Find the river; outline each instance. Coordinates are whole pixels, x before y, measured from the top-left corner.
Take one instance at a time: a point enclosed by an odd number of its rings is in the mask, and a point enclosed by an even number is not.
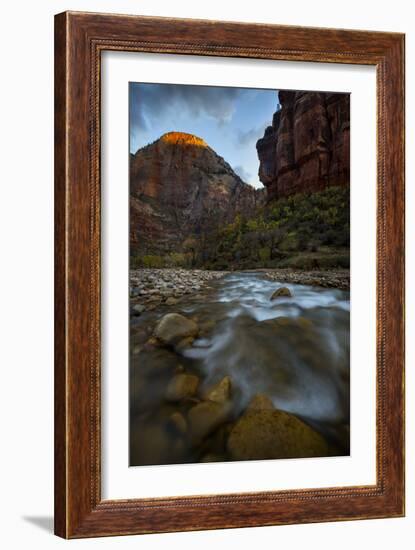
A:
[[[132,349],[147,338],[158,319],[169,312],[177,312],[195,320],[202,329],[202,335],[195,340],[191,346],[174,353],[183,368],[200,376],[202,389],[210,386],[227,375],[231,377],[235,417],[241,413],[256,394],[265,393],[270,397],[275,407],[295,414],[321,433],[339,449],[338,454],[349,454],[349,336],[350,304],[348,291],[271,281],[259,272],[236,272],[227,275],[211,284],[207,290],[184,298],[175,306],[163,306],[142,315],[132,323],[131,340]],[[163,397],[169,374],[163,363],[174,363],[173,354],[145,347],[131,358],[131,409],[132,413],[131,436],[138,439],[143,435],[142,444],[151,439],[143,434],[156,430],[162,419],[174,409],[165,403]],[[291,291],[291,297],[280,297],[271,301],[272,293],[282,285]],[[198,461],[193,452],[184,457],[183,461]],[[142,463],[152,463],[151,457]]]

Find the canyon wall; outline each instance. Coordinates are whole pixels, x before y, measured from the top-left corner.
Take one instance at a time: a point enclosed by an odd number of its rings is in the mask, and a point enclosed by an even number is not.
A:
[[[312,192],[322,190],[330,186],[343,186],[349,184],[350,174],[350,95],[342,93],[279,91],[279,100],[282,109],[275,111],[271,125],[266,128],[264,136],[256,144],[260,164],[258,177],[267,189],[268,200],[275,199],[297,193]]]

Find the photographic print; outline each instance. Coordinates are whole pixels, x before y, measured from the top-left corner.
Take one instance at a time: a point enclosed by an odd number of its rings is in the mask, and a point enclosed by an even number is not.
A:
[[[350,454],[350,95],[346,93],[241,88],[129,82],[129,150],[130,341],[129,405],[130,466],[341,456]]]

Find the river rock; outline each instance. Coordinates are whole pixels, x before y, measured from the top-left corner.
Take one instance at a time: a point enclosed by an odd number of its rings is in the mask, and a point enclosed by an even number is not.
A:
[[[189,336],[181,340],[175,346],[175,350],[179,353],[180,353],[186,350],[190,347],[191,347],[194,341],[194,337]]]
[[[154,337],[150,337],[145,343],[143,347],[144,350],[149,351],[153,350],[158,347],[159,347],[159,343],[160,343],[158,339]]]
[[[178,300],[172,296],[171,296],[166,299],[165,304],[168,306],[172,306],[177,304],[178,302]]]
[[[174,376],[169,383],[167,387],[165,397],[167,401],[176,402],[186,398],[192,397],[196,394],[199,383],[199,379],[196,375],[183,373],[181,373]]]
[[[151,305],[155,304],[159,304],[162,300],[162,297],[158,294],[153,294],[148,298],[147,303],[150,303]]]
[[[257,410],[250,409],[245,412],[235,424],[228,438],[227,449],[232,458],[236,460],[252,460],[271,459],[327,456],[329,451],[327,443],[322,436],[295,416],[282,410],[271,410],[267,409]]]
[[[204,401],[191,408],[188,414],[188,421],[191,438],[195,443],[200,442],[228,419],[231,411],[231,402],[219,403],[212,401]]]
[[[229,376],[225,376],[225,377],[211,388],[204,394],[204,398],[207,400],[219,403],[223,403],[229,400],[231,392],[231,379]]]
[[[286,287],[280,287],[273,293],[270,299],[273,300],[280,297],[292,297],[292,294],[290,290]]]
[[[195,322],[177,313],[170,313],[162,317],[162,318],[158,323],[154,331],[154,336],[164,344],[168,345],[172,345],[187,337],[195,337],[198,333],[198,327]]]
[[[141,304],[137,304],[133,305],[131,309],[132,309],[132,314],[135,315],[139,315],[145,311],[145,306]]]
[[[265,394],[256,394],[252,399],[248,405],[247,409],[248,411],[257,410],[273,410],[274,406],[270,398]]]

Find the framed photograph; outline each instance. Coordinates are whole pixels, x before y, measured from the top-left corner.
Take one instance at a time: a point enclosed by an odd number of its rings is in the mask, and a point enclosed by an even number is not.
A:
[[[404,34],[70,12],[55,17],[55,533],[70,538],[404,516]]]

